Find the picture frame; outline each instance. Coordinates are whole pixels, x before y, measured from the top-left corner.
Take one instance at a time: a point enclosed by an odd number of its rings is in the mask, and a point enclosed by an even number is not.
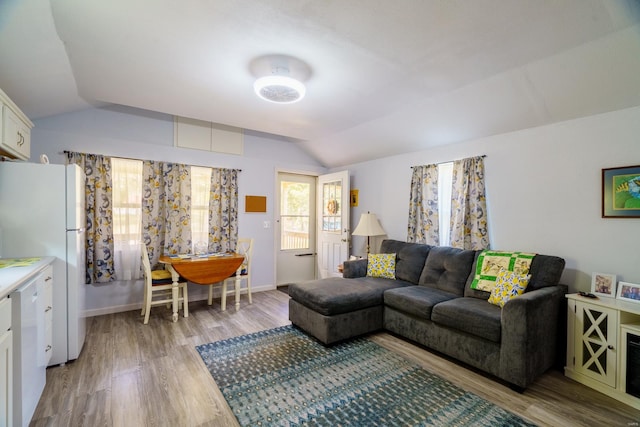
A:
[[[595,272],[592,274],[591,289],[591,293],[600,296],[614,298],[616,297],[616,274],[599,273]]]
[[[350,190],[350,206],[353,207],[357,207],[359,202],[359,190],[357,189],[354,189]]]
[[[620,300],[636,303],[640,304],[640,284],[635,284],[621,281],[618,285],[618,290],[616,298]]]
[[[602,169],[602,218],[640,218],[640,165],[634,166],[621,167]]]

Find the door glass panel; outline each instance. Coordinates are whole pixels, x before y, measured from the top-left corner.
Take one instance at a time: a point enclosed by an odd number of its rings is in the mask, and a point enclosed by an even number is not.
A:
[[[323,216],[322,221],[322,227],[323,231],[336,232],[340,232],[342,227],[341,222],[342,206],[339,205],[342,198],[342,188],[341,181],[334,181],[323,184],[322,195]]]
[[[288,182],[282,181],[281,186],[281,250],[302,249],[309,249],[309,242],[310,190],[310,184],[298,182]]]

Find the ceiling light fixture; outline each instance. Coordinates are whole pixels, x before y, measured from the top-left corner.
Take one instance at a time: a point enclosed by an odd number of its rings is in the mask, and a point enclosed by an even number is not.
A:
[[[284,75],[271,75],[263,77],[257,79],[254,84],[255,93],[261,98],[267,101],[275,103],[286,104],[294,103],[300,101],[305,95],[306,89],[303,83],[291,77]]]

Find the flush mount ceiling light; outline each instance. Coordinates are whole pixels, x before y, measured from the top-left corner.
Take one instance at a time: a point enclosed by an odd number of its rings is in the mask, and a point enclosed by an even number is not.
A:
[[[304,98],[306,91],[304,83],[311,75],[311,69],[304,61],[288,55],[278,54],[270,54],[255,58],[250,62],[249,67],[251,73],[256,79],[254,83],[254,90],[257,96],[269,102],[281,104],[291,104],[299,101]]]
[[[305,86],[299,81],[291,77],[283,75],[271,75],[257,79],[254,84],[255,93],[261,98],[267,101],[282,104],[288,104],[298,102],[305,96],[306,90]]]

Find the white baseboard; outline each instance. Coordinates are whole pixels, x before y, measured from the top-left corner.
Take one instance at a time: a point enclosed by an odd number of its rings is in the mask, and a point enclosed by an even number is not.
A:
[[[142,302],[138,303],[135,303],[123,305],[106,307],[87,310],[84,313],[85,317],[91,317],[117,313],[135,310],[141,310],[142,306]],[[193,288],[190,286],[189,293],[189,301],[192,302],[204,300],[208,299],[208,288],[203,286],[201,292],[192,292]],[[252,294],[270,290],[275,290],[276,286],[272,286],[264,285],[266,286],[252,287]],[[214,298],[219,298],[221,290],[219,286],[214,289]],[[228,287],[230,288],[227,293],[228,297],[234,294],[233,287]],[[244,287],[241,291],[241,295],[246,294],[246,290]]]

